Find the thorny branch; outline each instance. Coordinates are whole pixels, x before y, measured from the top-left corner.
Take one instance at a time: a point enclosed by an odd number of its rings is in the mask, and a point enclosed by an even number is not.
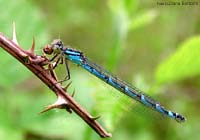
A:
[[[34,48],[35,44],[34,39],[31,49],[27,51],[22,49],[18,44],[17,41],[15,32],[15,28],[14,27],[13,36],[13,40],[11,40],[4,35],[0,31],[0,47],[1,47],[18,60],[24,65],[32,72],[42,81],[57,95],[57,101],[53,104],[49,106],[41,112],[44,112],[54,108],[60,108],[65,109],[69,112],[71,113],[73,111],[77,113],[86,123],[102,137],[111,137],[111,134],[106,132],[102,126],[95,120],[98,118],[93,117],[82,107],[74,100],[72,96],[71,96],[66,92],[66,88],[62,88],[61,84],[58,83],[55,78],[51,75],[49,71],[44,68],[44,65],[46,65],[49,63],[47,58],[44,56],[39,56],[34,54]]]

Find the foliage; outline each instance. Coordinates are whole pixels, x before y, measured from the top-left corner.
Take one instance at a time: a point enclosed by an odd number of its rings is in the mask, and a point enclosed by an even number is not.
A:
[[[180,46],[179,47],[175,53],[173,54],[158,66],[157,73],[156,71],[157,82],[163,83],[167,82],[171,82],[183,80],[188,78],[200,75],[200,56],[199,58],[200,50],[200,46],[199,48],[200,41],[200,37],[196,37],[198,36],[191,38],[186,41]]]
[[[65,43],[69,43],[74,48],[82,50],[87,56],[110,71],[119,75],[123,79],[132,83],[141,90],[146,91],[150,95],[154,95],[163,105],[172,110],[185,114],[188,120],[185,124],[178,124],[169,118],[159,119],[158,114],[151,113],[151,110],[145,109],[125,96],[86,72],[80,68],[70,64],[72,85],[69,90],[70,94],[75,88],[76,94],[74,98],[86,108],[91,114],[101,117],[98,121],[110,131],[113,133],[113,137],[107,139],[139,139],[137,140],[146,139],[199,139],[198,131],[200,129],[198,124],[200,112],[198,107],[199,101],[199,96],[198,96],[200,84],[199,75],[200,62],[199,57],[200,52],[199,48],[200,44],[199,31],[199,9],[196,7],[176,7],[160,7],[156,5],[155,1],[148,2],[135,0],[118,0],[96,1],[90,0],[86,1],[41,1],[37,0],[29,1],[22,0],[14,1],[8,0],[6,1],[0,0],[0,31],[11,37],[12,31],[11,29],[13,20],[16,25],[18,39],[19,43],[27,49],[31,47],[32,36],[35,37],[37,49],[36,53],[40,54],[42,46],[49,42],[50,38],[55,38],[60,37]],[[0,47],[1,65],[0,74],[0,139],[31,140],[30,134],[45,139],[69,139],[86,140],[99,139],[98,135],[73,113],[71,116],[64,111],[51,111],[40,115],[36,114],[45,106],[54,101],[56,97],[41,82],[14,59],[6,53]],[[61,66],[56,73],[64,73]]]
[[[109,56],[107,62],[107,68],[112,71],[114,70],[116,66],[118,61],[119,61],[121,56],[123,53],[127,36],[128,32],[139,28],[144,26],[150,23],[154,20],[156,15],[156,11],[146,10],[145,12],[137,14],[137,1],[133,1],[127,0],[126,1],[122,0],[109,0],[109,4],[108,4],[112,15],[113,21],[113,28],[114,26],[113,32],[114,34],[112,40],[113,40],[112,44],[113,44],[112,48],[112,52]]]

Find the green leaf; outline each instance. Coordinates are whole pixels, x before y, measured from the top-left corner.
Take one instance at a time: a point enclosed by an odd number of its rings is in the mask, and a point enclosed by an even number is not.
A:
[[[15,22],[16,28],[16,32],[18,40],[18,42],[23,48],[28,49],[31,47],[33,35],[35,37],[36,43],[36,51],[37,51],[41,52],[41,48],[45,45],[48,39],[47,31],[45,30],[45,26],[46,26],[41,13],[40,14],[38,9],[34,4],[29,1],[22,0],[14,1],[10,0],[4,1],[5,0],[0,0],[0,14],[1,12],[0,21],[1,21],[0,26],[0,32],[1,32],[12,39],[12,23]],[[31,73],[23,66],[16,60],[1,48],[0,49],[0,54],[1,58],[0,63],[1,68],[0,71],[1,75],[0,82],[0,86],[6,87],[10,87],[22,81],[31,75]]]
[[[153,10],[149,10],[145,12],[137,15],[138,16],[134,16],[131,20],[130,18],[129,26],[129,30],[133,30],[144,26],[151,23],[156,17],[158,13],[156,12],[158,11]]]
[[[182,44],[180,46],[174,54],[173,54],[167,59],[159,65],[156,71],[156,79],[158,83],[162,83],[173,82],[183,80],[187,78],[193,77],[199,75],[200,75],[200,36],[196,36],[198,37],[193,37],[187,40]]]

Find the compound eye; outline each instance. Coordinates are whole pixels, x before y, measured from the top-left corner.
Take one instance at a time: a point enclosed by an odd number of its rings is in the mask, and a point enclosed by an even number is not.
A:
[[[62,41],[58,41],[56,45],[60,46],[59,47],[63,46]]]
[[[49,55],[53,53],[53,49],[48,45],[43,48],[43,52],[46,54],[50,54]]]

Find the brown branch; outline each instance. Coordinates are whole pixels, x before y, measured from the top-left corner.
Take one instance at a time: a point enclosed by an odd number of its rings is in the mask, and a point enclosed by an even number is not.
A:
[[[100,124],[96,121],[95,117],[93,117],[83,108],[67,93],[66,93],[65,89],[61,87],[61,86],[49,73],[43,66],[48,63],[48,60],[43,56],[38,56],[34,54],[34,41],[31,49],[27,51],[22,49],[21,47],[1,33],[0,34],[0,46],[23,64],[32,72],[42,81],[53,91],[54,91],[58,98],[56,102],[53,104],[47,107],[43,112],[47,111],[53,108],[64,108],[71,113],[71,109],[72,110],[78,114],[84,121],[102,137],[111,137],[111,134],[106,132]]]

